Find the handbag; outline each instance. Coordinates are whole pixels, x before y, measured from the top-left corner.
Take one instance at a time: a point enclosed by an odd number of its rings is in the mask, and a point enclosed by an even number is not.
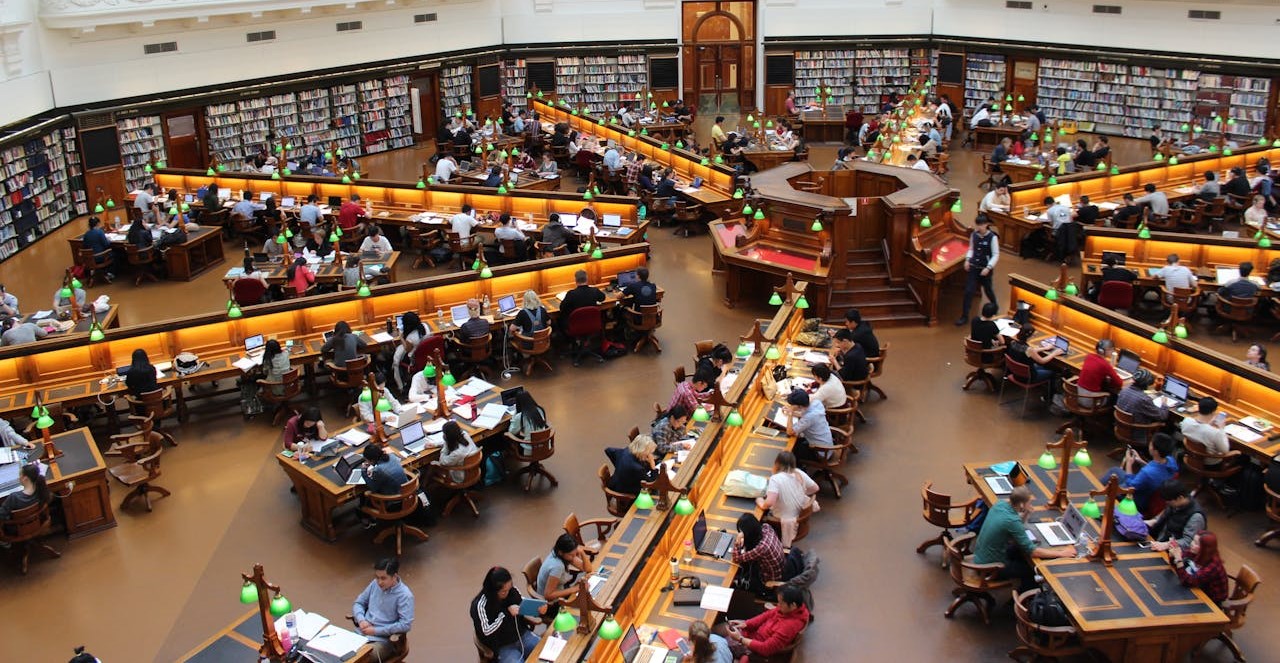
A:
[[[1115,524],[1116,532],[1125,539],[1133,541],[1140,541],[1148,538],[1148,527],[1140,514],[1132,515],[1127,515],[1120,513],[1117,506],[1115,513]]]
[[[207,363],[199,360],[198,356],[193,353],[188,352],[184,352],[177,355],[174,359],[173,365],[176,373],[181,376],[190,375],[208,366]]]
[[[725,494],[733,497],[748,498],[757,498],[765,496],[768,481],[767,477],[759,476],[743,470],[732,470],[727,475],[721,487],[721,491]]]
[[[1059,597],[1049,587],[1042,587],[1040,591],[1033,597],[1028,605],[1028,615],[1032,622],[1042,626],[1068,626],[1070,622],[1065,609]]]

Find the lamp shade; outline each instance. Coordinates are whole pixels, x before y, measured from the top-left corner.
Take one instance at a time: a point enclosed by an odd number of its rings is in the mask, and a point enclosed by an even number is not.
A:
[[[1138,514],[1138,509],[1132,497],[1126,496],[1119,504],[1117,508],[1118,512],[1123,515],[1128,515],[1130,516]]]
[[[1154,341],[1161,344],[1164,344],[1168,342],[1168,335],[1165,329],[1161,328],[1155,332],[1151,338]]]
[[[608,641],[619,640],[624,632],[621,627],[612,615],[607,615],[602,622],[597,633],[600,639]]]
[[[508,190],[504,184],[499,184],[496,192],[500,195],[506,195],[508,192]]]
[[[240,603],[249,604],[256,602],[258,599],[258,594],[257,587],[253,584],[249,582],[245,582],[242,586],[240,598]]]
[[[741,426],[743,422],[743,417],[735,407],[727,416],[725,422],[727,426],[737,427]]]
[[[328,241],[331,243],[336,243],[339,241],[339,237],[335,231],[331,231],[328,237]]]
[[[1045,450],[1038,459],[1037,463],[1042,469],[1051,470],[1057,468],[1057,462],[1051,451]]]
[[[925,216],[926,217],[922,217],[919,223],[920,227],[925,228],[929,228],[933,225],[929,217]]]
[[[766,350],[765,355],[766,359],[772,360],[776,360],[780,359],[781,354],[776,345],[772,345]]]
[[[578,621],[567,607],[561,607],[559,612],[555,618],[551,628],[557,632],[563,633],[572,631],[578,627]]]
[[[795,304],[796,308],[801,310],[808,309],[810,305],[809,304],[804,294],[800,295]]]
[[[485,279],[493,277],[493,272],[487,264],[482,267],[480,272],[480,276]]]
[[[1083,505],[1080,509],[1081,514],[1092,519],[1096,519],[1101,517],[1101,511],[1099,506],[1095,500],[1091,499]]]
[[[1058,292],[1056,288],[1050,287],[1045,293],[1045,298],[1051,301],[1056,301],[1058,298]]]
[[[1077,451],[1073,457],[1073,462],[1076,466],[1083,467],[1090,467],[1092,464],[1092,459],[1087,449],[1082,448]]]
[[[421,178],[420,178],[415,186],[416,186],[417,189],[425,189],[426,185],[425,181]]]
[[[366,282],[362,282],[357,290],[357,295],[361,297],[367,297],[371,295],[371,290],[369,286]]]
[[[1064,289],[1065,293],[1070,296],[1074,296],[1078,294],[1078,288],[1074,282],[1068,282]]]
[[[456,379],[450,371],[446,369],[444,374],[441,379],[441,383],[445,386],[451,386],[456,384]]]
[[[596,244],[593,249],[590,255],[591,259],[599,259],[603,258],[603,253],[601,248],[599,244]]]
[[[957,198],[949,210],[954,214],[958,214],[962,212],[962,203],[960,198]]]
[[[810,227],[810,230],[814,232],[820,232],[823,230],[823,226],[819,218],[815,218],[813,222]]]
[[[435,378],[437,373],[436,368],[434,363],[428,362],[424,368],[422,373],[424,377],[429,379]]]
[[[389,401],[384,397],[380,397],[375,407],[376,411],[381,412],[386,412],[391,411],[392,407]]]
[[[584,192],[582,196],[584,200],[590,200],[594,197],[593,196],[591,192],[590,189],[589,189]]]
[[[681,495],[678,499],[674,506],[674,511],[677,515],[686,516],[693,514],[695,510],[693,503],[685,495]]]
[[[752,351],[751,346],[747,342],[743,341],[739,345],[736,350],[736,355],[739,357],[745,357],[750,355]]]
[[[775,291],[769,299],[768,302],[771,305],[778,306],[782,304],[782,299],[779,293]]]
[[[89,340],[92,342],[97,342],[105,339],[105,334],[99,325],[96,322],[92,323],[89,335]]]
[[[52,427],[55,423],[54,419],[49,414],[47,408],[42,408],[42,412],[40,417],[38,417],[35,423],[37,429],[44,430]]]
[[[1269,248],[1272,243],[1269,237],[1264,236],[1259,238],[1257,244],[1261,248]]]
[[[1151,236],[1150,230],[1147,226],[1143,225],[1139,230],[1138,237],[1142,239],[1149,239]]]
[[[695,410],[692,416],[692,420],[700,422],[705,422],[710,419],[710,415],[704,406],[700,404]]]
[[[270,602],[270,612],[272,616],[279,617],[284,615],[293,609],[289,600],[281,594],[277,594]]]
[[[1041,172],[1037,172],[1034,178],[1034,181],[1039,182],[1043,181],[1045,178],[1043,173]]]
[[[208,168],[206,172],[206,176],[213,177],[217,174],[212,166]]]
[[[1058,182],[1056,176],[1052,175],[1048,178],[1048,183],[1051,185],[1056,185]]]
[[[1172,166],[1176,166],[1179,162],[1177,156],[1171,156],[1168,160],[1168,165]]]
[[[1157,162],[1163,162],[1165,159],[1163,154],[1162,153],[1158,153],[1154,155],[1153,160]]]
[[[749,216],[753,214],[754,210],[750,203],[745,203],[742,209],[742,214],[744,217]]]
[[[344,174],[341,180],[342,184],[350,184],[351,180],[350,176]]]
[[[95,205],[94,210],[95,213],[101,213],[105,212],[105,210],[104,206],[100,203],[99,203]]]
[[[763,220],[765,217],[765,215],[762,208],[757,208],[753,215],[753,220]]]
[[[68,299],[72,297],[73,293],[71,286],[63,286],[59,291],[59,297],[64,299]]]
[[[233,300],[228,302],[227,313],[228,318],[234,319],[242,317],[243,313],[237,303]]]
[[[364,403],[372,403],[372,394],[371,390],[367,387],[362,389],[359,395],[359,402]]]
[[[738,200],[743,198],[745,194],[743,189],[740,187],[734,191],[733,198]]]
[[[652,509],[654,505],[654,502],[651,495],[647,489],[642,489],[633,503],[637,509],[645,510]]]
[[[1179,323],[1175,327],[1174,334],[1177,338],[1184,339],[1188,337],[1188,330],[1184,324]]]

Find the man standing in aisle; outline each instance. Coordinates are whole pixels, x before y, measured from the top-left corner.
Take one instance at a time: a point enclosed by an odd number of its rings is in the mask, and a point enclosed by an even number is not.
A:
[[[990,230],[990,221],[986,215],[980,213],[975,220],[975,229],[971,236],[964,266],[966,273],[966,283],[961,314],[955,323],[957,327],[969,323],[969,314],[974,296],[980,285],[989,301],[998,304],[992,281],[992,275],[999,256],[999,247],[998,236]]]

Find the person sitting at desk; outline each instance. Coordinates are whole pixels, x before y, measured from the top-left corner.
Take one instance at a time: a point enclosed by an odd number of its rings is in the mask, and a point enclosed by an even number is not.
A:
[[[1166,407],[1157,406],[1147,391],[1152,385],[1155,379],[1152,373],[1141,368],[1134,372],[1131,382],[1117,395],[1116,407],[1132,415],[1135,424],[1146,424],[1163,421],[1168,418],[1168,411]],[[1145,432],[1134,431],[1135,441],[1144,441]]]
[[[1179,428],[1184,437],[1199,443],[1211,454],[1223,455],[1230,451],[1230,445],[1224,429],[1227,414],[1218,412],[1218,402],[1213,397],[1205,397],[1198,400],[1196,415],[1183,418]],[[1204,465],[1217,468],[1222,462],[1222,458],[1205,458]]]
[[[233,220],[240,220],[247,223],[253,220],[255,213],[255,206],[253,202],[253,192],[247,188],[241,191],[241,198],[232,206],[230,215]]]
[[[657,186],[653,180],[653,167],[650,165],[644,165],[637,176],[636,183],[636,187],[639,192],[647,192],[652,193],[656,192]]]
[[[1249,196],[1252,192],[1252,187],[1247,177],[1244,169],[1239,167],[1235,167],[1230,170],[1230,177],[1226,183],[1220,186],[1220,193],[1243,198]]]
[[[1007,212],[1010,210],[1011,200],[1007,184],[1001,183],[983,196],[979,204],[978,212],[984,214],[992,211],[1003,212]]]
[[[667,411],[671,411],[679,405],[689,412],[696,410],[702,400],[709,395],[708,389],[715,383],[713,377],[705,370],[699,369],[688,379],[677,383],[668,405]]]
[[[1075,163],[1065,147],[1057,147],[1055,151],[1055,161],[1057,165],[1055,173],[1058,175],[1062,175],[1075,172],[1076,170]]]
[[[542,228],[542,242],[553,250],[562,246],[566,247],[569,253],[576,251],[577,239],[573,232],[561,223],[559,214],[553,213],[548,216],[548,224]]]
[[[70,306],[74,305],[83,310],[86,304],[87,294],[83,288],[74,288],[72,296],[68,298],[62,296],[62,287],[58,287],[55,291],[53,298],[53,307],[56,312],[61,313],[70,311]]]
[[[30,449],[35,447],[35,443],[27,439],[13,428],[10,422],[4,419],[0,419],[0,447],[6,447],[26,449]]]
[[[360,253],[353,253],[347,255],[343,269],[342,284],[343,288],[356,289],[364,280],[364,273],[362,265],[362,259]]]
[[[604,302],[606,298],[602,291],[588,284],[588,276],[586,270],[577,270],[574,275],[575,288],[567,292],[560,305],[559,311],[560,315],[559,322],[562,328],[566,328],[573,311],[579,308],[591,306],[598,306]]]
[[[18,317],[11,317],[3,320],[0,326],[3,332],[0,336],[0,346],[11,346],[32,343],[47,336],[46,330],[33,322],[22,322]]]
[[[515,219],[508,213],[504,213],[499,216],[499,225],[494,231],[495,243],[500,244],[504,240],[512,240],[515,251],[515,260],[522,261],[528,258],[528,244],[529,240],[525,233],[518,228]]]
[[[1165,142],[1162,129],[1158,123],[1153,123],[1151,127],[1151,134],[1148,139],[1152,153],[1156,152]]]
[[[549,326],[550,322],[549,314],[535,291],[531,290],[526,290],[522,298],[522,305],[511,326],[512,331],[517,332],[521,335],[526,337]]]
[[[671,198],[676,196],[676,189],[679,184],[679,180],[673,173],[670,168],[663,172],[654,192],[654,197],[659,199],[664,198]]]
[[[677,99],[674,104],[671,105],[671,111],[677,121],[687,123],[692,120],[692,110],[686,105],[682,99]]]
[[[683,405],[677,404],[653,421],[651,428],[651,436],[656,446],[655,456],[665,456],[678,450],[686,450],[692,448],[693,440],[684,440],[688,429],[690,410]]]
[[[144,214],[151,210],[155,200],[156,184],[148,182],[136,194],[133,207],[138,210],[140,214]]]
[[[842,382],[837,374],[833,373],[829,365],[825,363],[815,363],[810,368],[814,381],[808,388],[811,398],[822,403],[826,412],[843,407],[848,398],[847,394]]]
[[[799,459],[810,460],[818,459],[824,451],[834,446],[831,430],[825,414],[825,409],[820,401],[810,398],[808,393],[801,389],[793,389],[786,399],[787,424],[786,429],[787,434],[796,437],[794,453]]]
[[[158,390],[157,375],[157,370],[150,362],[145,350],[138,348],[133,351],[131,358],[131,363],[124,377],[124,381],[129,395],[135,398],[139,398],[145,393]]]
[[[291,370],[290,353],[285,352],[278,340],[270,339],[265,344],[262,359],[262,368],[265,381],[280,382],[285,374]],[[278,396],[284,393],[284,385],[273,385],[271,389],[273,394]]]
[[[913,154],[908,154],[906,161],[906,167],[913,169],[922,170],[926,172],[932,172],[926,161]]]
[[[307,260],[302,257],[298,257],[294,261],[286,270],[286,277],[287,287],[292,287],[296,295],[300,297],[306,295],[308,290],[315,284],[315,276],[307,264]]]
[[[1152,539],[1151,549],[1157,551],[1166,551],[1173,547],[1189,547],[1196,534],[1207,528],[1207,522],[1203,510],[1180,480],[1174,478],[1165,482],[1160,488],[1160,493],[1165,502],[1165,507],[1156,517],[1145,520]]]
[[[787,451],[781,451],[777,455],[773,464],[773,474],[769,477],[764,498],[756,498],[756,506],[771,514],[781,522],[781,547],[786,550],[790,548],[796,534],[797,520],[803,510],[810,507],[817,509],[816,496],[819,487],[806,473],[798,469],[796,455]],[[773,580],[778,578],[763,578],[763,580]]]
[[[22,466],[19,472],[19,483],[21,489],[8,495],[0,500],[0,522],[10,519],[13,512],[35,505],[48,505],[52,498],[52,494],[37,464],[33,463]]]
[[[101,226],[101,219],[96,216],[91,216],[88,220],[88,229],[82,237],[83,247],[92,250],[95,255],[112,251],[113,247],[110,240]],[[105,275],[109,284],[115,276],[109,272]]]
[[[269,287],[265,273],[258,269],[252,257],[248,255],[243,259],[241,273],[236,277],[236,281],[245,280],[254,280],[259,282],[265,290]]]
[[[1074,546],[1051,547],[1041,547],[1037,540],[1027,536],[1027,520],[1033,512],[1031,502],[1032,494],[1029,488],[1025,485],[1015,487],[1006,499],[993,504],[984,519],[973,547],[972,563],[977,564],[1003,564],[996,578],[1017,580],[1022,591],[1035,586],[1035,571],[1028,557],[1038,559],[1068,558],[1077,555]]]
[[[473,207],[469,204],[463,204],[459,213],[450,218],[450,229],[454,232],[458,234],[461,239],[468,239],[472,234],[473,229],[481,224],[473,214]]]
[[[1245,364],[1266,371],[1270,370],[1269,364],[1267,360],[1267,351],[1265,347],[1257,343],[1250,345],[1246,352]]]
[[[578,591],[578,581],[581,576],[592,572],[592,564],[583,546],[578,545],[573,536],[566,532],[558,536],[552,549],[544,559],[537,575],[534,590],[547,601],[558,603],[572,598]]]
[[[784,103],[786,114],[792,116],[798,115],[798,109],[794,90],[789,91]]]
[[[1010,138],[1004,136],[993,149],[989,162],[993,165],[997,165],[1009,159],[1009,152],[1012,142]]]
[[[1148,443],[1148,452],[1151,457],[1151,461],[1144,461],[1139,453],[1132,448],[1127,448],[1120,467],[1112,467],[1099,479],[1104,487],[1114,475],[1122,488],[1134,488],[1134,500],[1141,512],[1146,512],[1151,495],[1178,473],[1178,465],[1173,456],[1175,440],[1166,433],[1156,433]]]
[[[605,454],[613,465],[614,469],[607,485],[609,489],[622,494],[638,495],[642,488],[642,482],[652,481],[656,476],[657,470],[654,456],[656,448],[654,440],[649,435],[639,434],[629,442],[628,447],[610,447],[605,449]]]
[[[1122,197],[1122,201],[1119,207],[1112,213],[1110,224],[1115,227],[1127,228],[1132,225],[1141,223],[1143,215],[1143,209],[1136,204],[1134,197],[1131,193],[1125,193]]]
[[[687,637],[691,651],[682,658],[680,663],[734,663],[734,658],[728,640],[720,634],[712,633],[706,622],[700,620],[692,622],[688,628]]]
[[[0,283],[0,314],[7,316],[15,317],[20,316],[19,300],[16,296],[8,292],[4,285]]]
[[[1103,338],[1096,343],[1093,353],[1085,356],[1077,379],[1078,392],[1081,398],[1081,404],[1085,407],[1091,407],[1095,398],[1105,397],[1120,390],[1123,382],[1108,358],[1114,347],[1114,343],[1109,339]]]
[[[538,404],[529,391],[523,389],[515,396],[515,413],[511,415],[506,434],[511,437],[521,440],[526,440],[530,438],[532,433],[540,432],[549,428],[546,418],[545,410]],[[529,449],[528,445],[521,445],[523,451],[528,453]]]
[[[928,136],[927,141],[922,138],[921,142],[926,145],[929,143],[933,143],[933,150],[930,154],[936,153],[939,150],[941,150],[942,140],[942,135],[934,124],[926,122],[924,124],[922,136]]]
[[[142,218],[138,216],[130,225],[126,234],[126,240],[129,245],[142,249],[149,247],[153,244],[154,240],[151,230]]]
[[[991,117],[991,112],[992,108],[987,104],[982,104],[973,114],[970,119],[970,129],[981,127],[989,127],[994,126]]]
[[[362,454],[367,464],[362,470],[364,474],[366,492],[382,495],[395,495],[401,493],[401,487],[408,481],[408,477],[403,468],[398,455],[387,452],[385,448],[376,444],[369,444],[363,449]],[[369,405],[361,403],[362,407]]]
[[[540,175],[558,175],[558,165],[550,151],[546,151],[542,155],[541,161],[538,166],[536,172]]]
[[[869,374],[869,367],[864,349],[855,342],[852,332],[847,329],[842,329],[837,331],[834,337],[830,355],[832,360],[838,367],[837,371],[843,381],[857,381],[866,379]]]
[[[602,163],[608,170],[610,174],[614,174],[621,170],[622,166],[621,156],[616,146],[612,146],[607,148],[602,157]]]
[[[523,598],[513,584],[511,572],[502,567],[496,566],[489,569],[485,576],[482,589],[471,602],[470,610],[475,640],[494,653],[495,663],[522,663],[538,645],[541,639],[530,630],[535,620],[519,616],[520,608]],[[540,615],[546,611],[545,606],[539,609]]]
[[[1254,267],[1251,261],[1245,261],[1238,264],[1238,276],[1221,285],[1218,291],[1218,296],[1236,299],[1247,299],[1257,296],[1260,289],[1259,285],[1250,279]]]
[[[658,289],[649,279],[650,273],[647,267],[641,267],[636,270],[636,280],[623,288],[622,294],[626,302],[637,307],[658,304]]]
[[[330,242],[330,231],[327,232],[323,226],[317,226],[312,228],[308,238],[305,243],[304,248],[314,253],[317,257],[322,259],[326,257],[334,251],[335,242]]]
[[[732,363],[734,359],[733,353],[724,343],[716,343],[710,351],[697,357],[694,370],[695,375],[702,372],[708,379],[708,383],[719,385],[724,375],[724,367]]]
[[[1252,198],[1252,205],[1244,210],[1243,217],[1244,223],[1262,229],[1265,222],[1269,215],[1266,206],[1266,198],[1261,195],[1254,195]]]
[[[1077,170],[1082,171],[1092,170],[1097,166],[1098,161],[1094,153],[1089,149],[1085,140],[1082,138],[1076,140],[1076,146],[1073,159]]]
[[[460,341],[467,341],[480,338],[490,334],[490,326],[488,321],[481,317],[481,302],[474,298],[469,298],[466,303],[468,318],[458,329],[458,337]]]
[[[1218,539],[1213,532],[1203,531],[1194,536],[1185,553],[1186,559],[1181,546],[1171,546],[1169,550],[1170,560],[1179,579],[1185,587],[1199,587],[1211,600],[1220,605],[1228,598],[1229,577],[1218,551]]]
[[[1055,346],[1046,346],[1039,344],[1033,347],[1029,342],[1034,333],[1034,328],[1029,324],[1025,324],[1020,327],[1017,336],[1007,344],[1006,354],[1014,360],[1030,367],[1030,373],[1033,381],[1048,381],[1051,396],[1056,389],[1057,373],[1052,367],[1053,359],[1063,356],[1063,352]]]
[[[392,246],[389,240],[381,233],[381,229],[375,224],[371,224],[367,235],[362,242],[359,249],[360,253],[367,253],[371,252],[376,253],[379,259],[385,258],[391,254],[393,250]]]
[[[1004,338],[1001,334],[995,319],[1000,313],[999,307],[995,303],[988,302],[983,305],[980,318],[972,322],[969,338],[982,344],[983,350],[1004,347]]]
[[[784,546],[771,526],[763,525],[753,513],[743,513],[737,520],[737,533],[732,549],[732,561],[738,565],[751,593],[758,595],[766,593],[766,583],[782,580],[785,557]],[[764,501],[757,498],[757,505]]]
[[[1213,200],[1219,196],[1221,191],[1216,172],[1210,170],[1204,172],[1204,182],[1192,189],[1199,200],[1208,202]]]
[[[318,196],[314,194],[309,194],[304,205],[300,209],[299,217],[301,222],[307,225],[308,228],[313,228],[323,223],[323,214],[318,204]]]
[[[727,136],[722,125],[726,118],[719,114],[715,119],[712,127],[710,133],[712,145],[715,150],[719,150],[726,140]]]
[[[810,613],[804,602],[804,593],[800,588],[792,585],[783,585],[777,590],[777,606],[747,620],[732,620],[727,623],[727,632],[734,655],[744,658],[751,654],[767,657],[785,650],[793,644],[810,621]]]
[[[353,333],[349,324],[344,319],[335,323],[332,335],[326,340],[321,348],[321,355],[327,355],[332,354],[331,364],[338,367],[345,367],[347,362],[362,356],[366,351],[366,344],[362,336]]]
[[[320,408],[314,406],[308,406],[304,410],[287,420],[284,430],[283,442],[286,450],[294,450],[298,445],[312,441],[322,441],[328,439],[327,430],[321,416]]]
[[[201,214],[201,218],[215,213],[222,209],[222,204],[219,195],[219,188],[216,183],[210,182],[204,190],[204,194],[201,198],[202,209]]]
[[[367,637],[372,648],[372,660],[385,660],[402,651],[402,646],[391,642],[390,636],[408,633],[414,621],[415,601],[413,594],[398,575],[399,561],[394,558],[384,558],[374,564],[375,577],[354,601],[351,614],[360,632]]]
[[[1163,191],[1158,190],[1154,183],[1146,183],[1143,188],[1145,195],[1135,200],[1135,204],[1139,206],[1148,206],[1153,215],[1162,216],[1168,216],[1169,212],[1169,204],[1167,196]]]
[[[350,230],[356,227],[362,218],[366,217],[366,211],[363,205],[360,204],[360,195],[352,193],[348,201],[344,201],[339,208],[338,217],[338,225],[345,231]]]
[[[445,184],[449,182],[458,170],[458,165],[452,153],[444,153],[436,163],[436,167],[434,176],[437,183]]]
[[[1150,270],[1153,276],[1163,279],[1165,288],[1171,295],[1178,289],[1195,289],[1197,285],[1197,279],[1194,273],[1188,268],[1180,263],[1180,257],[1175,253],[1170,253],[1166,259],[1166,267]]]
[[[1252,189],[1270,201],[1274,187],[1274,181],[1271,171],[1270,165],[1265,158],[1259,159],[1255,167],[1255,171],[1257,175],[1249,180],[1249,184]]]
[[[469,434],[461,428],[457,422],[451,419],[442,426],[442,432],[444,443],[438,459],[432,463],[439,467],[461,467],[468,457],[480,451]],[[451,481],[458,482],[465,480],[465,472],[458,470],[450,470]]]
[[[921,153],[922,157],[936,157],[940,143],[936,141],[928,134],[920,134],[919,141],[921,148]],[[921,159],[920,162],[925,164],[925,159]],[[927,164],[922,169],[927,169]],[[916,167],[921,168],[918,164]]]
[[[268,236],[265,241],[261,252],[267,255],[268,260],[272,262],[277,262],[283,259],[285,251],[285,245],[277,242],[275,236]]]

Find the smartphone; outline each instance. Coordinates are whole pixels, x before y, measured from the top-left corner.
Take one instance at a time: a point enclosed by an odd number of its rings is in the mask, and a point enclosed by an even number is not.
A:
[[[1137,546],[1142,549],[1148,549],[1151,547],[1151,543],[1148,541],[1137,541]]]
[[[1219,425],[1225,423],[1227,416],[1227,412],[1219,412],[1216,417],[1216,423]]]
[[[687,656],[692,653],[692,649],[690,645],[686,639],[682,637],[677,642],[677,646],[683,656]]]

